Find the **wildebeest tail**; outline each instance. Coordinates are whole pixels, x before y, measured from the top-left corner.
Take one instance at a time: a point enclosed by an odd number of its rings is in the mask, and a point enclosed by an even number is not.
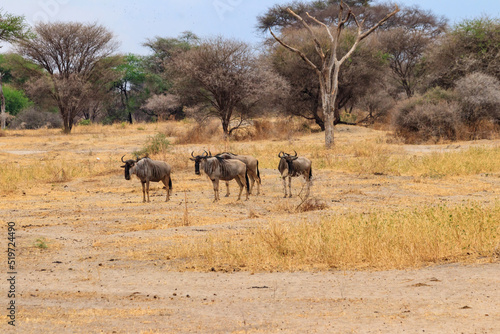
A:
[[[309,171],[309,179],[313,178],[312,177],[312,166]]]
[[[246,186],[248,192],[250,190],[250,186],[249,181],[248,174],[249,173],[245,172]]]
[[[259,180],[259,182],[261,182],[260,175],[260,171],[258,167],[259,162],[257,160],[257,176]]]
[[[169,189],[172,189],[172,180],[170,176],[169,179]]]

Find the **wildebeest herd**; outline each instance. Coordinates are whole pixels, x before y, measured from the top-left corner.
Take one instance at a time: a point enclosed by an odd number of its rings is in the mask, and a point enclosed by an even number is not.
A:
[[[196,156],[192,151],[190,160],[194,161],[195,165],[195,174],[200,175],[202,170],[209,177],[213,184],[214,194],[214,202],[219,200],[219,180],[226,181],[226,197],[230,195],[229,188],[229,181],[235,179],[240,188],[238,196],[239,201],[244,188],[246,188],[246,201],[252,192],[255,182],[257,185],[257,191],[256,195],[260,195],[260,187],[261,183],[260,172],[258,166],[258,161],[255,157],[247,155],[238,155],[227,152],[220,153],[212,156],[211,152],[204,151],[204,153]],[[165,186],[167,192],[166,201],[170,200],[170,195],[172,190],[171,169],[170,165],[162,161],[153,160],[146,156],[142,158],[123,160],[124,156],[120,160],[125,164],[121,166],[125,171],[125,179],[130,180],[131,174],[135,174],[141,181],[143,194],[143,202],[150,202],[149,195],[149,182],[162,182]],[[306,189],[306,197],[309,196],[312,174],[311,161],[304,157],[297,156],[297,152],[295,150],[293,155],[283,152],[279,152],[278,157],[280,158],[278,168],[282,178],[284,190],[284,197],[292,197],[291,188],[291,178],[301,176],[305,178],[307,186]],[[286,177],[289,181],[287,194]]]

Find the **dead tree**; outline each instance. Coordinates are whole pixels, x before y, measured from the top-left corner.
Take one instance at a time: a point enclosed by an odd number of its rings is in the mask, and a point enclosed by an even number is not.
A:
[[[356,49],[359,43],[400,10],[397,6],[394,10],[370,28],[365,31],[363,26],[364,20],[358,20],[357,16],[353,13],[350,7],[341,1],[336,25],[329,26],[307,13],[306,14],[313,22],[325,28],[328,34],[330,42],[328,47],[329,51],[325,54],[319,40],[311,27],[304,19],[287,7],[287,11],[292,15],[308,30],[315,45],[315,49],[321,60],[319,66],[314,63],[307,57],[305,53],[298,49],[285,43],[280,39],[269,29],[272,36],[285,48],[297,54],[315,71],[319,78],[321,97],[325,128],[325,147],[330,148],[334,143],[334,134],[333,129],[335,116],[334,111],[338,90],[338,82],[340,67],[353,53]],[[351,19],[357,28],[356,38],[348,52],[338,59],[337,50],[341,34],[345,26]]]

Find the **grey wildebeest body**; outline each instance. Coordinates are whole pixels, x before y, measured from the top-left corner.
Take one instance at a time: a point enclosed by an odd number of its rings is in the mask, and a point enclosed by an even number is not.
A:
[[[304,176],[307,184],[306,197],[310,196],[309,195],[312,175],[312,164],[310,160],[304,157],[297,157],[296,151],[294,156],[283,152],[279,152],[278,156],[280,160],[278,167],[280,173],[283,180],[284,192],[284,196],[286,199],[287,195],[286,178],[288,178],[289,197],[292,197],[291,188],[291,178],[293,177]]]
[[[258,168],[258,161],[255,157],[247,155],[238,155],[231,153],[227,152],[223,152],[216,155],[216,157],[221,157],[225,159],[235,159],[243,162],[247,167],[247,171],[250,182],[250,187],[249,192],[251,195],[255,182],[257,182],[257,191],[256,195],[260,195],[260,187],[261,183],[260,172]],[[226,196],[227,198],[229,195],[229,182],[226,182],[227,193]]]
[[[162,161],[153,160],[147,157],[133,161],[132,159],[124,161],[122,156],[122,161],[126,164],[120,167],[125,168],[125,179],[130,181],[130,175],[134,174],[141,180],[143,195],[143,202],[146,202],[146,194],[147,196],[147,202],[150,202],[149,195],[149,186],[150,182],[162,182],[165,186],[167,192],[166,197],[166,201],[169,201],[172,188],[171,171],[171,166]]]
[[[191,152],[192,158],[189,159],[195,162],[195,172],[198,176],[200,173],[200,168],[209,177],[213,184],[214,194],[214,202],[219,200],[219,181],[229,181],[235,179],[240,187],[240,191],[237,199],[240,200],[243,189],[246,184],[246,198],[248,201],[249,191],[249,182],[246,165],[241,161],[234,159],[225,159],[221,157],[214,157],[205,152],[206,153],[203,155],[194,156]]]

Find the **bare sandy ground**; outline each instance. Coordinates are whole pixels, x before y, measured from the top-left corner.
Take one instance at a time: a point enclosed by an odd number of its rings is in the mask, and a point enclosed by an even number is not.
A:
[[[0,196],[1,235],[6,235],[6,221],[16,222],[17,252],[16,298],[17,314],[15,329],[7,325],[5,269],[1,284],[2,310],[0,333],[404,333],[500,333],[500,262],[471,265],[447,264],[412,270],[293,272],[226,272],[220,268],[210,271],[187,268],[185,272],[177,270],[162,246],[174,240],[186,240],[229,229],[248,229],[265,226],[269,219],[286,224],[299,215],[307,215],[312,222],[320,215],[316,212],[291,214],[286,207],[298,205],[299,198],[282,199],[282,186],[276,170],[263,168],[263,195],[251,197],[250,201],[235,202],[236,188],[232,184],[232,196],[212,204],[213,193],[207,179],[194,175],[192,166],[174,173],[174,193],[170,202],[164,203],[164,190],[157,186],[152,189],[151,203],[143,203],[139,181],[125,181],[118,161],[114,173],[56,183],[40,184],[27,183],[14,193]],[[414,180],[404,176],[376,175],[350,175],[329,170],[316,169],[312,195],[321,198],[329,206],[321,213],[338,214],[350,211],[364,212],[374,207],[400,208],[439,203],[452,205],[469,201],[490,204],[499,199],[500,179],[497,175],[480,175],[464,178],[424,179]],[[109,152],[99,152],[102,161],[115,160],[132,149],[130,143],[113,149],[110,141]],[[7,159],[42,159],[44,153],[16,154],[2,152]],[[191,226],[181,226],[186,196]],[[52,141],[50,145],[63,152],[69,144]],[[15,147],[8,150],[42,150],[35,143],[29,147]],[[48,247],[44,249],[34,246],[40,240],[45,240]],[[294,194],[304,184],[295,180]],[[6,236],[1,241],[2,249],[6,249]],[[2,138],[7,142],[13,138]]]
[[[20,274],[23,293],[19,300],[23,311],[34,315],[38,321],[27,318],[19,320],[18,333],[50,332],[55,333],[85,333],[96,332],[137,333],[141,332],[178,333],[360,333],[500,333],[500,295],[499,290],[500,264],[492,264],[476,266],[447,265],[418,270],[371,272],[269,273],[186,273],[170,272],[164,268],[143,266],[132,270],[110,268],[109,261],[100,272],[98,281],[82,282],[78,275],[68,269],[69,263],[46,265],[46,270]]]

